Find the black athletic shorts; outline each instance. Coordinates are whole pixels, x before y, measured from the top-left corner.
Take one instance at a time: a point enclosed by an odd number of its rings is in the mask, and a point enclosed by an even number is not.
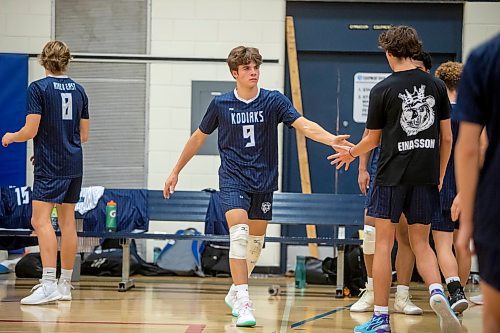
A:
[[[32,195],[32,200],[61,204],[62,203],[76,203],[79,201],[82,182],[82,177],[72,178],[52,178],[39,176],[35,176],[34,179]]]
[[[440,211],[440,202],[438,185],[405,185],[389,186],[375,185],[373,191],[368,208],[367,215],[372,217],[391,220],[394,223],[398,223],[402,213],[404,213],[409,224],[420,224],[429,225]]]
[[[221,188],[220,193],[221,205],[225,214],[228,211],[234,209],[243,209],[248,212],[248,219],[267,220],[272,220],[272,213],[273,193],[250,193],[242,190],[229,188]]]

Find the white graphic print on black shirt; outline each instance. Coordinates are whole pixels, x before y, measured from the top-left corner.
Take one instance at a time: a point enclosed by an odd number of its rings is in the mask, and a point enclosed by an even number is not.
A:
[[[413,87],[413,94],[406,90],[404,94],[400,93],[398,96],[402,101],[402,113],[400,119],[401,126],[408,136],[413,136],[429,128],[434,124],[435,118],[435,112],[433,108],[435,105],[435,98],[430,95],[425,95],[425,85],[422,84],[418,90],[416,86]],[[434,148],[436,140],[434,139],[414,139],[412,140],[402,141],[398,142],[398,150],[401,151],[423,148]]]

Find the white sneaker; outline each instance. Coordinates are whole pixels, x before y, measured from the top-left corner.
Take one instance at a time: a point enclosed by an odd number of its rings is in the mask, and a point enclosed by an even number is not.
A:
[[[407,315],[421,315],[423,312],[423,310],[417,306],[411,301],[410,297],[409,292],[396,292],[394,306],[394,311],[398,313],[403,313]]]
[[[369,312],[373,311],[374,305],[374,296],[373,287],[366,284],[366,288],[362,290],[362,295],[358,301],[351,306],[350,311],[353,312]]]
[[[478,295],[469,297],[469,301],[477,305],[483,305],[484,303],[483,299],[483,295],[481,294]]]
[[[57,286],[59,291],[61,295],[61,298],[58,300],[65,301],[70,301],[72,300],[71,289],[75,289],[74,288],[68,280],[62,280],[60,279]]]
[[[230,289],[224,300],[226,305],[231,309],[231,312],[234,317],[237,317],[238,315],[237,311],[236,313],[234,307],[237,299],[235,291],[234,293],[231,289]]]
[[[252,327],[256,325],[256,321],[254,316],[253,314],[254,308],[253,310],[252,305],[250,301],[243,303],[238,309],[238,313],[236,322],[236,326],[241,327]]]
[[[440,322],[441,333],[454,333],[461,332],[461,326],[460,322],[451,308],[446,297],[443,292],[439,292],[433,291],[430,298],[430,305],[434,312],[438,315]]]
[[[21,304],[28,305],[35,305],[44,304],[56,301],[60,299],[61,295],[57,287],[57,283],[43,282],[40,280],[41,283],[36,285],[32,289],[32,294],[26,297],[21,300]]]

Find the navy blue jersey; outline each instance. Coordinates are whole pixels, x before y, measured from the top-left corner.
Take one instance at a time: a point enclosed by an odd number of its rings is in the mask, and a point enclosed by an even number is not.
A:
[[[451,117],[451,126],[453,139],[451,155],[450,156],[443,181],[442,187],[440,193],[441,206],[442,210],[450,210],[454,199],[457,193],[456,186],[455,174],[454,159],[454,152],[456,141],[458,137],[459,129],[459,122],[457,119],[455,108],[456,104],[451,104],[452,108]]]
[[[500,214],[500,175],[500,62],[500,33],[497,36],[480,46],[471,53],[463,70],[459,86],[456,110],[459,120],[486,126],[488,145],[483,167],[480,173],[475,206],[474,229],[474,238],[476,242],[500,248],[500,243],[497,238],[500,231],[500,225],[498,221]]]
[[[31,191],[30,187],[17,187],[11,186],[9,187],[4,187],[0,188],[0,206],[2,206],[1,210],[3,214],[0,217],[0,228],[15,229],[19,228],[24,229],[32,229],[31,222],[32,209],[31,200]]]
[[[214,98],[210,104],[199,128],[204,134],[210,134],[218,127],[218,144],[221,161],[219,172],[219,188],[231,188],[240,189],[250,193],[268,193],[278,189],[278,140],[277,125],[282,122],[289,127],[301,116],[286,97],[279,92],[260,89],[258,95],[248,102],[240,98],[235,90]]]
[[[53,77],[49,76],[30,84],[28,89],[27,114],[40,114],[41,118],[38,132],[34,139],[34,156],[35,160],[34,175],[54,178],[70,178],[81,177],[83,173],[83,162],[80,135],[80,119],[88,119],[88,99],[82,87],[66,76]]]

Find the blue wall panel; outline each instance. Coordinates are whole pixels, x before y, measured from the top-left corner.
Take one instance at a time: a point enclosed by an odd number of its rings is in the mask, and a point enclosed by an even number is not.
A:
[[[14,132],[19,130],[25,123],[26,104],[26,94],[28,78],[28,55],[14,54],[0,54],[0,138],[7,132]],[[0,145],[0,186],[14,185],[19,186],[24,186],[26,182],[26,143],[14,143],[5,148]]]

